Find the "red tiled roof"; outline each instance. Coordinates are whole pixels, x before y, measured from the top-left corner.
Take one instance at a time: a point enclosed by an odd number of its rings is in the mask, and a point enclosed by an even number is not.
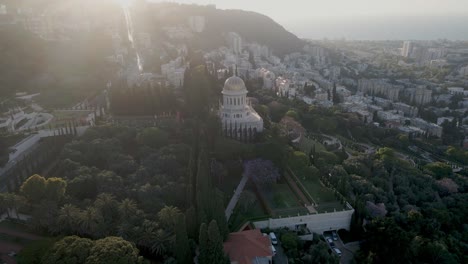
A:
[[[256,257],[272,257],[272,253],[271,244],[270,240],[268,236],[263,236],[259,229],[255,229],[253,230],[244,231],[240,232],[230,233],[228,239],[224,244],[224,249],[225,253],[229,255],[231,261],[234,262],[235,261],[239,264],[251,264],[253,259]]]

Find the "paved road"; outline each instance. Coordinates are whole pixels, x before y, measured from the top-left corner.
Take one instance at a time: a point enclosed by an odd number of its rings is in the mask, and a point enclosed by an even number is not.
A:
[[[353,258],[353,252],[352,252],[345,247],[340,238],[338,241],[334,241],[335,244],[337,248],[341,250],[342,254],[341,258],[340,259],[340,263],[345,264],[350,264]],[[334,254],[333,252],[332,254]]]
[[[352,242],[345,244],[343,242],[339,236],[338,234],[338,240],[334,241],[337,248],[341,250],[342,254],[340,261],[341,264],[348,264],[352,263],[353,258],[356,251],[359,250],[360,246],[359,242]]]
[[[245,174],[243,174],[243,176],[237,188],[236,189],[234,194],[225,210],[225,215],[228,222],[230,218],[236,205],[247,182],[248,180],[248,176]]]
[[[278,244],[275,246],[274,246],[276,250],[276,254],[273,258],[273,264],[286,264],[288,263],[288,259],[281,245],[281,243],[278,238]]]

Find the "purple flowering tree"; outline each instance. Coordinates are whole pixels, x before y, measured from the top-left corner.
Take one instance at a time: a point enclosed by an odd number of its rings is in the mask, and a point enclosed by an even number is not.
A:
[[[280,174],[278,170],[275,166],[272,161],[268,160],[259,159],[255,159],[244,162],[244,173],[252,180],[257,184],[266,185],[274,183],[280,178]]]

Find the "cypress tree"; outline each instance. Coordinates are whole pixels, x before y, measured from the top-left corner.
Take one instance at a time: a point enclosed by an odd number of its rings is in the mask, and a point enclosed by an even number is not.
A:
[[[194,170],[196,165],[194,152],[193,148],[191,148],[187,170],[188,176],[187,184],[188,188],[187,203],[186,201],[187,207],[192,207],[196,206],[196,189],[195,191],[196,186]]]
[[[336,83],[334,83],[333,86],[333,95],[332,93],[333,97],[333,104],[335,105],[341,102],[340,101],[338,94],[337,95]]]
[[[198,237],[198,224],[197,220],[196,211],[194,207],[190,207],[185,213],[186,224],[187,232],[189,238],[197,239]]]
[[[209,210],[209,206],[211,201],[212,201],[212,197],[210,197],[211,183],[208,158],[207,158],[205,150],[201,150],[198,160],[198,167],[196,180],[197,198],[197,211],[199,214],[202,212],[207,214]],[[200,214],[199,217],[200,219]]]
[[[175,251],[177,252],[174,252],[178,263],[181,264],[189,264],[193,262],[188,238],[187,233],[187,231],[184,214],[180,214],[177,216],[175,228],[176,236],[176,244]]]
[[[207,224],[203,223],[200,225],[199,236],[199,250],[198,263],[201,264],[210,264],[208,261],[208,229]]]
[[[212,220],[209,225],[208,228],[208,259],[208,263],[226,263],[226,257],[224,253],[223,247],[223,243],[222,238],[219,232],[218,226],[215,220]]]
[[[227,224],[223,202],[224,200],[223,195],[220,191],[216,190],[215,195],[216,199],[214,199],[213,218],[216,222],[219,228],[219,231],[222,237],[222,241],[226,239],[229,233],[228,222]]]

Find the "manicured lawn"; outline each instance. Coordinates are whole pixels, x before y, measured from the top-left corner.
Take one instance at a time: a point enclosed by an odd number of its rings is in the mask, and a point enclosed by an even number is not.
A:
[[[241,208],[237,206],[234,211],[230,218],[229,223],[230,230],[234,232],[239,230],[238,229],[247,221],[252,220],[261,220],[262,218],[267,219],[269,216],[263,209],[260,203],[261,202],[256,201],[246,212],[243,212]]]
[[[337,200],[333,191],[322,185],[318,177],[316,176],[312,176],[306,180],[302,179],[299,179],[303,185],[306,190],[311,196],[318,205],[316,209],[319,213],[328,212],[332,212],[336,209],[338,211],[342,210],[345,207]]]
[[[290,188],[286,183],[282,184],[274,184],[271,188],[272,195],[266,195],[270,198],[269,200],[271,208],[275,209],[286,208],[295,207],[300,206],[297,200],[295,195]]]
[[[271,186],[264,192],[264,196],[269,205],[272,210],[275,217],[282,216],[280,217],[295,216],[299,214],[304,215],[308,212],[304,205],[299,203],[296,196],[287,183],[279,183]]]
[[[314,178],[305,180],[300,179],[303,185],[313,198],[318,204],[326,202],[332,202],[336,201],[335,195],[332,191],[325,187],[321,184],[318,178]]]

